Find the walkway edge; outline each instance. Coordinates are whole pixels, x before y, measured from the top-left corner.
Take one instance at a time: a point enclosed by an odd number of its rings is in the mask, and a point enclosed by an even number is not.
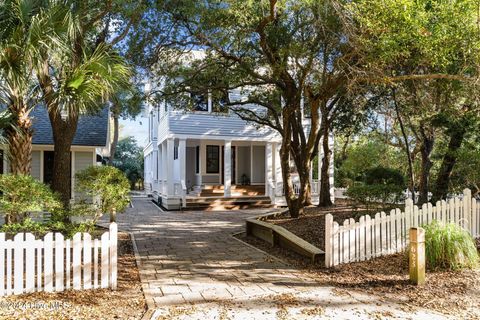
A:
[[[274,260],[287,266],[291,267],[291,264],[290,264],[284,260],[269,253],[242,240],[237,237],[237,235],[243,234],[245,233],[243,230],[242,232],[238,232],[233,234],[231,234],[231,237],[235,239],[236,241],[240,242],[245,245],[269,257]]]
[[[147,305],[147,309],[144,313],[141,319],[143,320],[147,320],[152,318],[153,313],[155,309],[155,307],[153,299],[148,292],[148,288],[145,280],[142,275],[141,262],[140,254],[139,253],[134,234],[132,232],[128,232],[128,235],[129,233],[131,239],[134,252],[137,268],[139,272],[139,276],[144,297]]]

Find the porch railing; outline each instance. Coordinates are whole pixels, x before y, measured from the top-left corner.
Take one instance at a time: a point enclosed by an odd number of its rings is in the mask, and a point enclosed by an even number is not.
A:
[[[280,197],[285,195],[284,183],[282,182],[273,182],[274,186],[272,189],[274,190],[276,196]],[[312,195],[318,195],[319,193],[319,181],[317,180],[312,180],[311,185]],[[298,182],[293,182],[293,187],[295,195],[298,195],[300,192],[300,183]]]

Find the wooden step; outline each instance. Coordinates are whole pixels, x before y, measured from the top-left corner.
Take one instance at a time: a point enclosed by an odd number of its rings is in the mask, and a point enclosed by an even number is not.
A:
[[[248,190],[263,190],[265,189],[265,185],[232,185],[231,188],[231,190],[245,189]],[[206,185],[201,189],[206,190],[224,190],[224,186],[222,185]]]
[[[215,196],[213,197],[187,197],[186,200],[187,203],[203,202],[207,202],[209,203],[217,201],[223,202],[240,201],[270,201],[270,198],[266,196],[243,197],[227,197]]]
[[[188,206],[182,210],[191,210],[214,211],[236,210],[255,209],[267,209],[272,208],[275,206],[272,204],[253,204],[246,203],[242,204],[228,204],[206,205],[200,205],[196,206],[186,205]]]
[[[208,211],[223,210],[231,210],[253,208],[271,208],[274,206],[271,202],[270,198],[265,196],[257,197],[218,197],[209,197],[187,198],[186,201],[186,210],[204,210]]]

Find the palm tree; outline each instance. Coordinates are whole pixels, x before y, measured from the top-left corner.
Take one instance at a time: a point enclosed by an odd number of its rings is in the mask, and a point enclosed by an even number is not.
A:
[[[70,150],[77,128],[79,116],[88,113],[93,114],[100,110],[117,88],[125,85],[130,77],[130,70],[122,58],[105,43],[92,41],[92,37],[87,35],[84,11],[74,10],[78,7],[65,5],[64,15],[61,20],[64,24],[63,42],[68,45],[64,48],[55,48],[44,50],[41,54],[41,65],[36,71],[40,87],[43,93],[43,99],[48,111],[50,121],[52,126],[54,145],[54,160],[52,186],[53,190],[58,192],[65,207],[68,207],[71,196],[71,173]]]
[[[39,52],[53,45],[59,44],[56,34],[55,26],[52,22],[57,10],[46,10],[42,1],[26,0],[2,1],[0,5],[0,105],[7,109],[3,117],[4,130],[8,147],[8,156],[11,174],[29,174],[31,169],[32,135],[32,121],[29,115],[36,104],[39,96],[38,86],[35,77],[34,71],[38,63]],[[8,124],[4,123],[8,118]]]

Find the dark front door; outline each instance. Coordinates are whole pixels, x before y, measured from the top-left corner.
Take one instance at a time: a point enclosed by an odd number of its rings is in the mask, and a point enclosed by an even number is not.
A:
[[[53,180],[53,174],[54,156],[54,152],[52,151],[44,151],[44,164],[43,162],[44,181],[42,181],[46,184],[51,185]],[[71,152],[70,154],[70,163],[71,161]],[[73,179],[69,180],[72,181],[72,180]]]
[[[236,184],[236,148],[237,147],[233,146],[231,148],[231,184],[234,185]],[[223,185],[224,183],[224,147],[222,147],[222,157],[221,155],[222,166],[221,179]]]
[[[53,180],[53,170],[54,156],[54,152],[52,151],[44,151],[44,160],[43,165],[44,179],[44,183],[50,185],[52,185],[51,184]]]

